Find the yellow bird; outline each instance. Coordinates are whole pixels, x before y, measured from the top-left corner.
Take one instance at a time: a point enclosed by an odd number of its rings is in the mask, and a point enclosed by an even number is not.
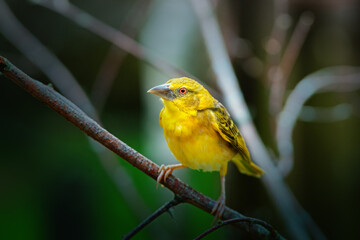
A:
[[[206,171],[220,171],[221,183],[221,194],[212,210],[216,218],[220,218],[224,212],[225,204],[225,177],[227,173],[227,167],[230,160],[234,162],[241,173],[256,177],[260,177],[264,172],[251,161],[249,152],[243,139],[238,129],[231,119],[229,114],[224,106],[214,98],[210,94],[201,84],[189,78],[183,77],[171,79],[164,84],[152,88],[147,92],[160,96],[164,106],[160,113],[159,119],[160,125],[164,131],[165,138],[170,149],[180,164],[166,165],[168,166],[161,165],[157,182],[166,181],[167,177],[176,169],[183,168],[188,168]]]

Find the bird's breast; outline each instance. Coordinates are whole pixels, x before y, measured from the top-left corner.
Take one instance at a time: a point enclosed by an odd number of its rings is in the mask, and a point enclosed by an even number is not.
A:
[[[166,140],[170,149],[176,158],[184,165],[190,168],[199,169],[206,171],[218,171],[223,164],[232,159],[235,154],[235,152],[229,145],[216,131],[212,126],[211,121],[205,114],[198,114],[196,117],[181,113],[174,115],[165,111],[162,115],[161,119],[165,137]]]

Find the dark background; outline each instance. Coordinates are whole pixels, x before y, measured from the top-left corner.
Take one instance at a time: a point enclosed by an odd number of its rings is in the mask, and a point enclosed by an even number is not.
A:
[[[118,239],[133,228],[151,212],[173,197],[165,188],[156,189],[154,181],[121,159],[115,158],[129,176],[119,175],[126,193],[129,188],[134,189],[140,199],[131,199],[140,213],[136,213],[105,171],[86,136],[78,129],[4,77],[0,75],[0,124],[1,128],[0,151],[0,239]],[[338,120],[327,119],[320,121],[298,121],[293,136],[295,151],[295,166],[286,180],[296,197],[329,239],[354,239],[359,236],[358,218],[360,214],[358,203],[360,199],[359,182],[360,156],[359,91],[345,92],[328,92],[315,95],[307,102],[306,106],[329,107],[344,103],[351,109],[350,114]],[[270,150],[277,155],[268,109],[269,87],[265,79],[266,52],[264,46],[270,35],[274,19],[273,2],[261,0],[249,1],[226,0],[214,2],[231,53],[233,48],[240,50],[231,55],[245,97],[261,136]],[[157,98],[146,93],[150,87],[164,82],[171,77],[157,72],[138,58],[127,55],[119,66],[114,82],[101,115],[105,128],[126,143],[158,164],[176,162],[167,149],[157,120],[161,105]],[[291,20],[289,28],[285,33],[286,44],[302,12],[309,11],[314,15],[314,22],[306,38],[288,82],[287,95],[303,77],[324,67],[343,65],[358,66],[360,53],[360,3],[354,0],[336,0],[322,1],[294,0],[288,2],[288,16]],[[22,24],[67,67],[87,93],[91,95],[94,82],[111,47],[110,43],[55,12],[24,0],[5,1]],[[208,61],[206,52],[191,6],[186,2],[158,0],[150,2],[150,6],[141,5],[141,19],[135,39],[162,57],[200,78],[214,89],[218,89]],[[227,204],[245,215],[262,219],[273,225],[285,236],[289,236],[261,181],[239,174],[232,165],[227,181]],[[211,216],[190,205],[180,205],[173,210],[173,217],[166,213],[141,232],[135,239],[191,239],[209,227],[212,220]],[[125,0],[115,1],[78,0],[70,2],[111,26],[125,32],[128,22],[134,21],[129,14],[136,1]],[[39,68],[0,31],[0,55],[5,57],[29,75],[47,84],[49,80]],[[214,198],[218,197],[220,190],[218,173],[205,173],[192,170],[180,170],[174,174],[196,189]],[[229,226],[207,237],[211,239],[241,237],[241,232]],[[127,177],[132,178],[133,184],[128,183]],[[121,50],[110,50],[120,54]]]

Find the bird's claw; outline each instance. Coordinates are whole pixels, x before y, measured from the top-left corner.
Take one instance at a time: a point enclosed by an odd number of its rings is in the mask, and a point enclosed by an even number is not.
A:
[[[221,218],[224,212],[225,208],[225,198],[222,196],[220,196],[220,197],[216,202],[211,212],[212,215],[213,213],[215,217],[212,223],[212,225],[219,219]]]
[[[157,186],[158,188],[158,184],[163,180],[166,184],[166,180],[173,171],[174,169],[169,166],[164,166],[166,165],[162,164],[159,169],[158,171],[159,173],[157,180],[156,188]]]

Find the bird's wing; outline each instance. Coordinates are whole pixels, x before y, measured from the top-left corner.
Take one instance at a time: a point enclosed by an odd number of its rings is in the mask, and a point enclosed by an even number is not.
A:
[[[214,118],[214,121],[212,121],[212,124],[215,129],[221,136],[225,140],[230,143],[232,147],[238,151],[244,160],[250,162],[250,155],[244,140],[239,131],[236,125],[235,125],[226,109],[222,104],[218,102],[213,109],[209,109]]]

